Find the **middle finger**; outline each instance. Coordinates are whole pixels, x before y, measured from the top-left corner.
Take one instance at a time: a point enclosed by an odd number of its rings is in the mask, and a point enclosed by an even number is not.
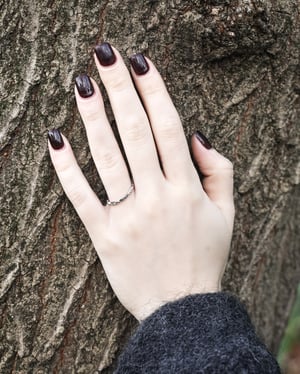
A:
[[[158,179],[162,179],[162,174],[159,163],[157,152],[150,125],[148,119],[134,86],[128,70],[122,58],[116,49],[111,47],[108,43],[104,43],[96,47],[95,61],[102,81],[108,94],[120,135],[133,177],[136,186],[143,184],[156,183]]]

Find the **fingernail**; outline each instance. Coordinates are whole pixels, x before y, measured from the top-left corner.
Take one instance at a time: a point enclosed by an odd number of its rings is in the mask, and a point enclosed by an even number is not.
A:
[[[58,129],[53,129],[48,131],[48,138],[53,149],[58,150],[62,148],[64,146],[64,142],[60,132]]]
[[[131,65],[133,68],[134,72],[138,75],[143,75],[147,73],[149,69],[149,66],[145,58],[142,53],[138,53],[133,55],[129,58],[130,60]]]
[[[75,80],[75,83],[78,91],[81,97],[86,98],[87,98],[93,95],[94,91],[94,88],[90,79],[88,75],[86,74],[82,74],[78,76],[77,76]]]
[[[212,147],[211,143],[209,141],[200,131],[196,131],[195,134],[196,137],[199,142],[207,149],[211,149]]]
[[[112,65],[116,61],[116,57],[113,50],[111,46],[108,42],[105,42],[101,44],[96,46],[95,48],[95,52],[99,62],[102,66],[108,66]]]

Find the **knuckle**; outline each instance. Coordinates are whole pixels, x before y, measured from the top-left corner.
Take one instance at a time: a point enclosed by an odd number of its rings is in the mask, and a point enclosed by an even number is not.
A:
[[[147,136],[147,127],[145,124],[145,120],[137,117],[128,120],[126,125],[124,125],[126,134],[126,139],[129,141],[136,142],[145,140]]]
[[[157,218],[160,214],[162,210],[162,206],[161,202],[159,198],[151,197],[153,198],[147,198],[144,202],[142,209],[143,209],[143,213],[148,219],[153,220]]]
[[[163,121],[160,127],[160,136],[163,138],[169,140],[167,141],[172,141],[176,140],[180,137],[181,133],[180,120],[177,118],[173,117],[167,119]]]
[[[103,234],[101,238],[102,242],[101,244],[102,244],[100,248],[98,246],[97,250],[99,257],[100,255],[103,260],[104,257],[108,259],[109,258],[116,255],[122,248],[120,244],[117,239],[104,233]]]
[[[159,94],[164,93],[165,90],[161,83],[156,80],[158,79],[153,79],[152,76],[150,80],[149,78],[143,88],[143,94],[149,96],[155,95]]]
[[[108,89],[116,92],[123,91],[128,85],[127,79],[125,79],[123,74],[114,74],[109,77],[109,81],[107,81],[106,85]]]
[[[189,200],[194,206],[194,204],[196,205],[202,203],[204,198],[204,194],[201,194],[199,190],[199,189],[194,188],[189,191]]]
[[[116,169],[119,164],[119,157],[115,154],[111,152],[107,151],[108,152],[100,153],[95,153],[95,155],[93,155],[94,162],[97,164],[99,164],[102,170],[107,170]]]
[[[69,153],[59,159],[59,162],[56,162],[55,165],[56,170],[63,179],[68,179],[69,175],[71,175],[72,174],[74,169],[76,166],[76,164]]]
[[[88,110],[83,113],[83,118],[85,122],[85,123],[89,124],[90,123],[94,123],[99,121],[101,117],[101,113],[97,110]]]
[[[85,203],[86,201],[86,194],[84,194],[81,190],[77,188],[72,188],[74,189],[70,189],[67,194],[69,199],[73,205],[76,210],[80,209]]]
[[[120,229],[123,234],[122,237],[128,237],[133,239],[137,239],[141,234],[141,231],[139,226],[136,221],[130,218],[126,219],[121,225]]]

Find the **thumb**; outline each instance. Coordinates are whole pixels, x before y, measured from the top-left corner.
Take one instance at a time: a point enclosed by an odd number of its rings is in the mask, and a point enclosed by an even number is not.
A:
[[[198,130],[192,137],[192,150],[193,156],[203,176],[202,184],[204,189],[210,200],[216,204],[223,213],[231,228],[233,225],[234,213],[233,190],[233,165],[230,161],[215,150],[211,145],[207,138],[201,133]]]

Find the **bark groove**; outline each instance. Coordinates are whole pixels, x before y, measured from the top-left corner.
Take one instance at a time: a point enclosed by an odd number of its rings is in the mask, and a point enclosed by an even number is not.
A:
[[[238,293],[246,303],[259,332],[272,350],[276,351],[300,278],[299,223],[300,209],[299,123],[300,113],[300,41],[299,2],[295,0],[171,1],[69,0],[26,0],[0,3],[1,14],[0,43],[0,123],[1,227],[0,296],[0,373],[112,373],[118,352],[135,326],[135,321],[123,310],[109,287],[99,261],[84,229],[64,195],[50,163],[45,137],[47,129],[59,127],[71,142],[79,162],[92,185],[102,199],[105,195],[89,153],[85,133],[75,106],[73,95],[74,76],[85,71],[97,79],[92,57],[93,46],[99,41],[108,40],[125,56],[140,50],[152,58],[166,80],[168,88],[180,113],[188,137],[198,128],[205,133],[214,146],[235,163],[235,189],[237,214],[231,255],[223,287]],[[108,108],[109,119],[114,127],[112,113]]]

